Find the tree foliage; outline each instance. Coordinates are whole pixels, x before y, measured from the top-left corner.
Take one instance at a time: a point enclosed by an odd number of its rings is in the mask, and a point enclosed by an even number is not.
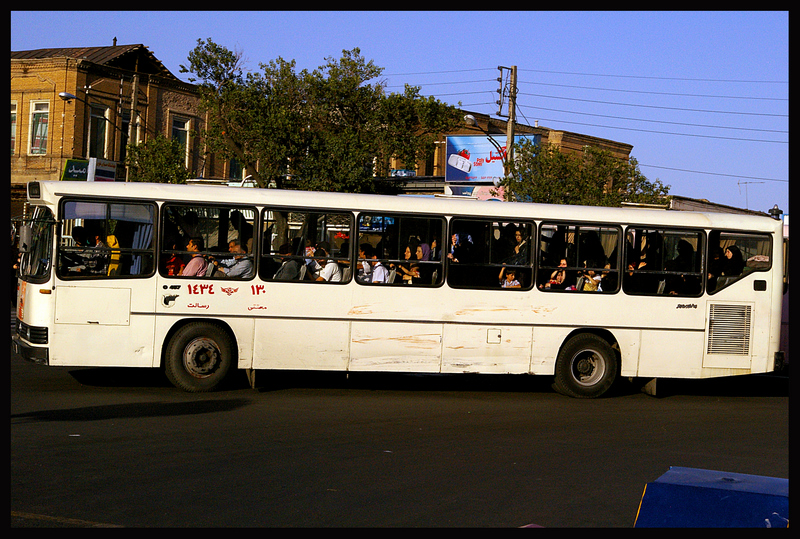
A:
[[[136,145],[127,145],[126,164],[129,168],[128,181],[163,183],[185,183],[191,174],[184,164],[185,147],[177,141],[168,139],[159,133],[155,138]]]
[[[362,57],[358,48],[343,51],[340,59],[327,58],[324,65],[313,71],[304,70],[297,72],[295,62],[278,58],[260,66],[260,72],[245,73],[241,54],[220,46],[210,40],[200,40],[188,57],[188,66],[181,66],[181,72],[192,73],[200,91],[203,110],[209,111],[209,122],[202,134],[210,150],[227,157],[234,157],[243,164],[261,188],[270,185],[311,190],[369,192],[377,190],[373,177],[387,174],[386,165],[391,157],[396,157],[411,167],[433,149],[433,136],[460,124],[458,110],[434,99],[420,97],[418,88],[407,86],[402,94],[387,94],[380,79],[383,69]]]
[[[504,189],[506,199],[542,203],[604,206],[619,206],[624,202],[656,204],[664,204],[670,188],[658,180],[650,181],[640,171],[636,159],[632,158],[628,161],[614,157],[609,151],[587,146],[582,154],[570,154],[562,152],[557,146],[535,144],[530,141],[523,141],[515,148],[516,153],[511,172],[500,184]]]

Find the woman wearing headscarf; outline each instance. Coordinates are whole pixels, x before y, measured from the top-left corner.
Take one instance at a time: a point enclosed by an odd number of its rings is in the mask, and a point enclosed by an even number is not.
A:
[[[403,277],[406,284],[431,284],[433,268],[430,264],[426,264],[431,258],[431,249],[428,243],[421,243],[416,248],[415,256],[417,261],[411,264],[409,274]]]
[[[737,276],[741,274],[745,266],[745,262],[742,253],[736,245],[731,245],[725,249],[725,258],[723,261],[723,275],[728,276]]]

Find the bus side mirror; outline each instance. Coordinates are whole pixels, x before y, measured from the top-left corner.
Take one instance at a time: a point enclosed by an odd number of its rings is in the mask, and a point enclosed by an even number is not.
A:
[[[27,253],[30,247],[32,238],[32,229],[30,225],[25,224],[20,227],[19,232],[19,244],[18,249],[20,253]]]

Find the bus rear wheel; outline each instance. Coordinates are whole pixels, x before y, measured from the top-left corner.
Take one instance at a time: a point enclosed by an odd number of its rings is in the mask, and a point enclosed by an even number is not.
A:
[[[225,378],[232,364],[233,345],[229,334],[217,325],[203,322],[193,322],[182,327],[172,336],[166,349],[164,370],[169,381],[178,388],[188,392],[202,392],[214,390]]]
[[[570,339],[561,350],[556,361],[554,387],[556,391],[564,395],[580,398],[596,398],[601,396],[609,390],[617,378],[618,364],[615,352],[605,340],[593,334],[581,334]]]

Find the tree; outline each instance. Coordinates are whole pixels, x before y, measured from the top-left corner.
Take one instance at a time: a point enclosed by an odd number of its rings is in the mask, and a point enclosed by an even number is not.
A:
[[[184,164],[184,155],[185,149],[183,145],[177,141],[168,139],[159,133],[155,138],[136,145],[128,145],[127,150],[126,165],[130,166],[128,181],[163,183],[185,183],[191,174]]]
[[[209,122],[202,134],[210,150],[239,160],[262,188],[268,185],[310,190],[370,192],[378,189],[373,176],[386,173],[384,164],[393,156],[412,164],[433,149],[432,133],[450,130],[461,122],[457,109],[430,98],[421,97],[417,88],[406,87],[404,94],[386,94],[384,83],[379,80],[383,69],[362,57],[358,48],[343,52],[340,59],[326,58],[326,64],[313,71],[296,72],[295,63],[279,59],[260,65],[261,72],[244,74],[242,56],[208,41],[198,40],[198,45],[190,54],[188,67],[181,66],[181,72],[192,72],[197,78],[203,108],[209,112]]]
[[[530,202],[603,206],[619,206],[624,202],[664,204],[670,189],[658,180],[650,181],[640,171],[636,159],[625,160],[614,157],[609,151],[587,146],[582,154],[568,154],[561,151],[557,146],[548,144],[542,145],[523,140],[516,148],[514,161],[511,165],[511,173],[499,183],[504,189],[506,199]]]

